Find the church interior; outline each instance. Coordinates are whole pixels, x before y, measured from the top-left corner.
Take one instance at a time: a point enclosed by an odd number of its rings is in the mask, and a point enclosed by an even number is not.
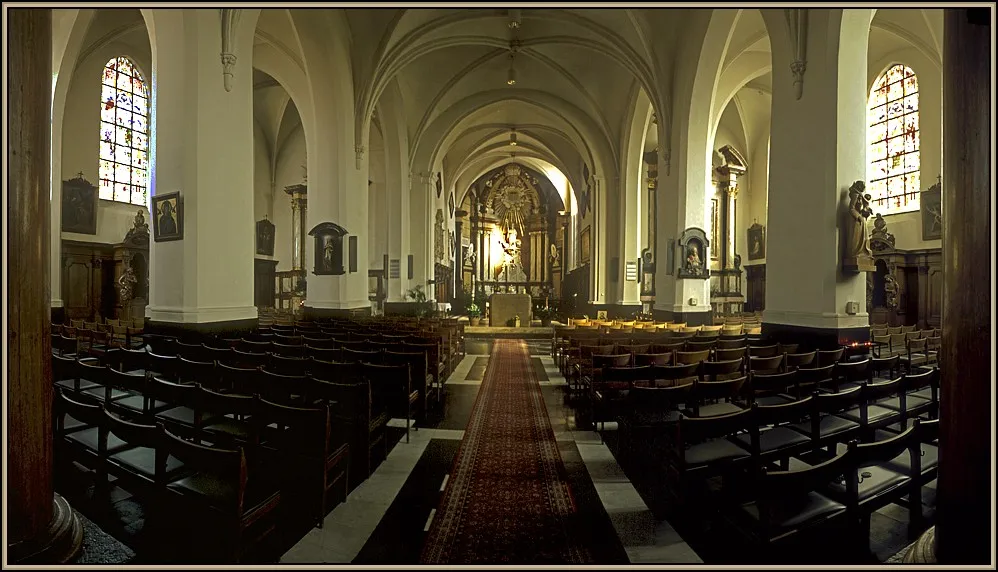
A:
[[[7,134],[5,312],[5,565],[99,565],[792,565],[994,564],[993,135],[993,3],[974,7],[449,7],[28,7],[5,3]]]

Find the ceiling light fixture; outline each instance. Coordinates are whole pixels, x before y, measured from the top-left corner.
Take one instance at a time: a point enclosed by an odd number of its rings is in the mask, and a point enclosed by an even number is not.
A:
[[[517,141],[517,136],[515,128],[511,128],[511,130],[509,140],[509,145],[511,146],[515,146],[518,144]]]
[[[515,67],[515,57],[521,43],[515,38],[510,41],[509,50],[509,56],[510,62],[506,80],[507,85],[512,86],[516,84],[517,80],[517,75]]]
[[[521,11],[518,9],[510,9],[509,11],[510,21],[508,25],[509,28],[514,30],[519,28],[521,24]]]

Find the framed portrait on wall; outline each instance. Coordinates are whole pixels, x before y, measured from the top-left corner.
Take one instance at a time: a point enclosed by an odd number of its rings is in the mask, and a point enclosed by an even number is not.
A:
[[[151,201],[154,232],[154,241],[159,242],[181,240],[183,236],[183,203],[179,192],[172,192],[152,196]]]
[[[580,263],[584,263],[589,262],[590,258],[591,240],[590,227],[586,226],[582,231],[580,235]]]

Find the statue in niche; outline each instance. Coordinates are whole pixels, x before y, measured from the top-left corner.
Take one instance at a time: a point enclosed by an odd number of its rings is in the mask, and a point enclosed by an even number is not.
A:
[[[134,286],[139,282],[131,265],[126,263],[124,271],[118,281],[118,289],[122,306],[126,306],[129,301],[133,298]]]
[[[845,255],[843,263],[844,269],[852,271],[869,272],[875,270],[868,239],[867,218],[873,213],[870,204],[871,194],[864,193],[866,184],[862,181],[856,181],[849,189],[849,205],[846,220],[846,233]]]
[[[551,261],[552,265],[556,265],[559,260],[559,253],[557,245],[551,242],[550,247],[551,257]]]
[[[691,243],[688,248],[686,268],[687,273],[694,275],[699,275],[701,270],[702,265],[698,247],[695,243]]]
[[[324,269],[331,271],[333,270],[334,246],[332,236],[324,236],[323,239],[324,244],[323,247],[323,255]]]

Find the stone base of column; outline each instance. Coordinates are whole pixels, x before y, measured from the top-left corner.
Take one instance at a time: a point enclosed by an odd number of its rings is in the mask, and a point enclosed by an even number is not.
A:
[[[259,318],[215,322],[187,323],[154,321],[147,318],[144,327],[144,333],[181,337],[185,334],[218,335],[223,337],[236,336],[255,331],[259,323]]]
[[[935,545],[935,525],[926,530],[914,544],[910,548],[903,558],[903,564],[936,564]]]
[[[675,323],[686,323],[688,327],[707,325],[713,325],[713,310],[701,312],[681,312],[657,309],[653,309],[653,316],[656,321],[667,321]]]
[[[305,320],[332,318],[354,318],[371,316],[371,306],[356,308],[343,309],[315,308],[307,305],[303,307],[303,316]],[[398,305],[411,304],[413,303],[389,303],[385,302],[385,314],[393,313],[389,308]]]
[[[25,540],[8,545],[8,559],[11,564],[64,564],[72,562],[78,555],[82,547],[83,535],[83,527],[78,517],[69,504],[62,496],[56,493],[54,497],[53,517],[44,533],[37,537]]]
[[[775,342],[792,343],[801,343],[801,348],[826,349],[834,349],[853,342],[865,342],[870,340],[870,327],[842,328],[825,328],[769,323],[763,321],[762,326],[762,337]]]

